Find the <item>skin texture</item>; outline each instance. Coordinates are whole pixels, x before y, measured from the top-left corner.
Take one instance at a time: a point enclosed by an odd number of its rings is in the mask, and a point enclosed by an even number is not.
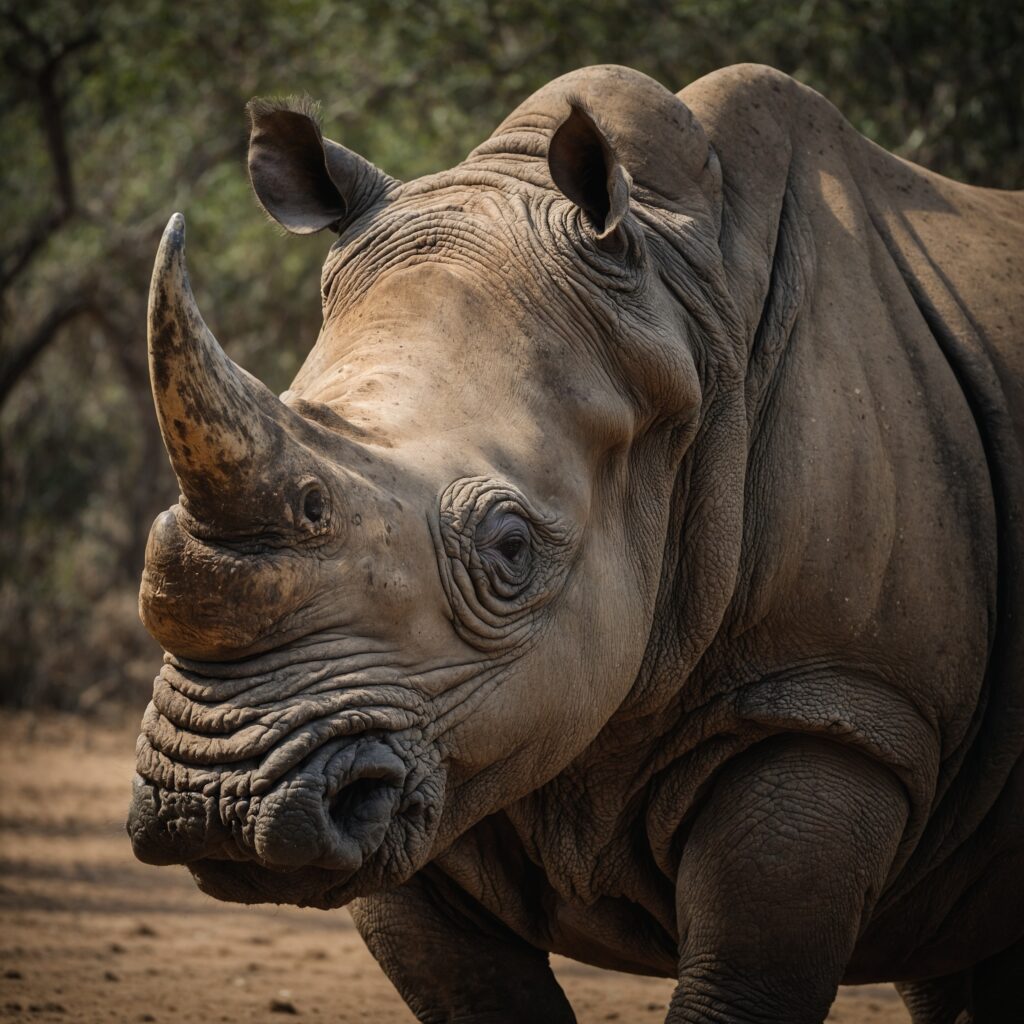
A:
[[[421,1021],[572,1021],[572,1013],[546,965],[552,951],[613,969],[678,977],[670,1022],[821,1022],[841,982],[898,981],[917,1024],[1013,1020],[1024,922],[1024,653],[1021,649],[1024,395],[1024,198],[952,183],[872,147],[823,98],[769,68],[741,66],[712,74],[674,96],[637,72],[605,66],[568,74],[531,97],[456,169],[402,185],[323,137],[308,111],[253,104],[249,172],[262,205],[291,231],[338,231],[323,271],[324,329],[293,385],[279,400],[224,357],[195,309],[184,268],[184,221],[173,217],[157,257],[149,315],[155,403],[183,500],[154,524],[139,603],[144,620],[169,653],[143,724],[129,831],[143,860],[188,863],[201,887],[219,898],[350,907],[367,944]]]

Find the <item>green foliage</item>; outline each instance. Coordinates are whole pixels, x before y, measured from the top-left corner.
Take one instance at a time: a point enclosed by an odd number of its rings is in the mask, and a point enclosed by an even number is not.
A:
[[[258,212],[246,182],[244,105],[249,96],[306,93],[323,100],[325,131],[401,179],[454,164],[527,95],[562,72],[590,63],[627,63],[676,88],[722,65],[743,61],[771,63],[821,91],[867,136],[901,155],[975,184],[1021,187],[1024,7],[999,0],[659,0],[348,0],[257,0],[244,4],[155,0],[37,0],[31,5],[0,0],[0,46],[7,70],[0,84],[0,150],[6,155],[0,219],[4,226],[0,374],[9,372],[30,341],[44,341],[0,408],[0,635],[0,683],[7,701],[74,704],[143,687],[157,657],[132,612],[146,531],[154,514],[174,500],[174,485],[155,428],[145,374],[145,306],[148,276],[160,231],[174,208],[188,215],[190,262],[200,304],[230,354],[281,391],[319,330],[319,268],[327,241],[283,238]],[[60,326],[46,333],[50,313]]]

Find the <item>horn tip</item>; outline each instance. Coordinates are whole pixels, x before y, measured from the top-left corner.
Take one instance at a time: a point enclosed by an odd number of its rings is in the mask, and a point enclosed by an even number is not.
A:
[[[188,288],[187,273],[185,265],[185,220],[181,212],[175,212],[168,221],[160,241],[154,266],[154,271],[151,286],[151,300],[157,285]]]
[[[165,228],[163,235],[163,241],[169,248],[180,249],[184,248],[185,236],[185,217],[179,212],[174,212],[170,218]]]

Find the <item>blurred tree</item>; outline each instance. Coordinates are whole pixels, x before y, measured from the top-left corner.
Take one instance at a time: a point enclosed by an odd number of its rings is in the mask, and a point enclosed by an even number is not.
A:
[[[6,169],[0,199],[0,570],[0,686],[5,701],[91,706],[145,684],[158,659],[135,615],[135,594],[149,522],[175,495],[149,399],[144,343],[148,277],[160,231],[172,209],[186,209],[197,298],[230,354],[280,390],[287,385],[319,328],[318,282],[325,239],[282,239],[256,210],[245,179],[243,103],[254,94],[306,93],[323,98],[326,130],[397,176],[412,177],[456,162],[531,91],[570,68],[598,62],[628,63],[676,89],[721,65],[750,60],[773,64],[826,94],[864,134],[901,155],[977,185],[1022,187],[1022,68],[1024,64],[1024,7],[999,0],[682,0],[347,0],[252,0],[244,4],[155,0],[1,0],[0,146]]]

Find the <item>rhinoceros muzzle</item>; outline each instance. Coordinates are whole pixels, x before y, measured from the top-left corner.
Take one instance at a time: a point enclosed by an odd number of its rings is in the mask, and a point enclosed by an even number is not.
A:
[[[151,864],[189,863],[208,858],[255,862],[270,869],[322,868],[350,878],[377,851],[401,808],[410,824],[423,818],[424,801],[417,793],[402,801],[409,768],[383,738],[363,737],[327,744],[262,795],[232,797],[222,792],[207,793],[169,790],[136,775],[127,827],[138,859]]]
[[[370,655],[351,639],[320,640],[281,648],[240,662],[202,664],[169,658],[157,678],[137,746],[137,768],[127,826],[137,858],[150,864],[187,864],[207,890],[223,898],[251,901],[274,898],[281,872],[293,873],[296,895],[286,901],[333,906],[357,893],[344,887],[399,882],[432,845],[443,801],[444,781],[438,754],[426,735],[427,708],[395,668]]]

